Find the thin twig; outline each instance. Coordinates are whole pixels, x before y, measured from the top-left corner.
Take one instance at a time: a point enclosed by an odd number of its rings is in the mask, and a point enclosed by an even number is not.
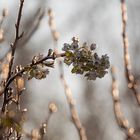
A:
[[[127,119],[125,118],[123,113],[121,109],[121,104],[119,94],[118,84],[115,77],[115,71],[116,71],[115,67],[112,67],[111,71],[112,79],[112,95],[114,110],[115,117],[118,125],[120,128],[121,129],[123,129],[125,134],[126,134],[127,137],[132,139],[133,140],[139,140],[140,138],[140,137],[139,137],[135,134],[135,130],[134,128],[129,126],[129,123]]]
[[[15,25],[16,31],[16,33],[14,43],[11,44],[12,51],[11,54],[12,58],[11,56],[11,60],[9,64],[9,69],[8,80],[11,74],[13,64],[15,52],[18,41],[23,35],[23,31],[20,35],[19,31],[21,19],[23,6],[24,0],[20,0],[20,5],[18,15],[17,21]]]
[[[23,33],[20,34],[19,32],[20,24],[22,13],[23,6],[24,0],[20,0],[20,5],[18,13],[17,21],[15,25],[16,31],[16,33],[14,43],[11,44],[11,50],[12,48],[11,53],[11,59],[9,63],[9,67],[8,76],[6,81],[8,81],[11,75],[12,68],[14,59],[15,52],[18,41],[23,35]],[[7,103],[6,99],[7,101],[7,92],[5,92],[4,96],[4,100],[2,108],[2,112],[4,113],[5,111],[5,107]]]
[[[140,106],[140,94],[138,92],[138,84],[137,86],[133,73],[132,75],[131,65],[129,52],[128,50],[129,46],[129,42],[128,37],[126,32],[127,16],[127,9],[125,0],[120,0],[121,2],[122,19],[122,37],[123,41],[124,55],[124,59],[125,73],[128,84],[128,87],[132,90],[136,97],[138,103]]]
[[[22,46],[26,45],[35,33],[37,30],[45,14],[45,10],[43,8],[39,8],[36,13],[33,20],[32,19],[31,29],[24,33],[24,38],[22,38],[22,41],[21,39],[19,43],[18,41],[18,46]],[[8,51],[4,57],[0,60],[0,62],[4,60],[7,54],[11,53],[11,49],[10,51]],[[29,26],[28,24],[27,26]]]

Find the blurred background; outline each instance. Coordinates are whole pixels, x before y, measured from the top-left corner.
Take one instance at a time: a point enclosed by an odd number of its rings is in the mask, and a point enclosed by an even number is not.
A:
[[[137,104],[132,92],[127,87],[124,72],[123,50],[121,32],[121,14],[120,1],[106,0],[58,0],[60,1],[52,0],[25,0],[24,4],[22,20],[21,21],[21,30],[25,33],[21,41],[18,45],[16,53],[16,64],[26,65],[31,61],[34,55],[41,54],[47,54],[48,49],[54,47],[54,43],[48,23],[48,17],[47,12],[49,8],[53,10],[55,14],[56,29],[60,35],[58,42],[59,50],[62,48],[64,43],[70,43],[73,36],[79,37],[81,44],[85,42],[89,44],[94,43],[98,44],[97,51],[100,55],[107,54],[110,58],[110,63],[118,68],[117,74],[123,113],[133,127],[139,130],[140,126],[140,109]],[[74,99],[76,100],[76,107],[82,123],[86,130],[88,140],[125,140],[125,135],[123,132],[118,126],[115,119],[113,108],[113,103],[111,95],[111,80],[110,71],[104,78],[93,81],[88,81],[79,75],[71,74],[69,67],[64,66],[64,71],[67,82],[72,91]],[[33,79],[26,82],[26,89],[24,92],[22,99],[22,108],[28,108],[27,121],[24,126],[26,130],[30,132],[34,128],[38,128],[42,122],[44,122],[48,116],[48,104],[51,102],[55,102],[58,107],[58,111],[54,114],[52,116],[48,124],[47,134],[48,140],[80,140],[76,129],[70,117],[70,113],[64,92],[64,89],[59,77],[58,65],[56,64],[54,69],[51,69],[49,74],[46,79],[40,80]],[[131,58],[133,72],[139,82],[140,79],[140,68],[139,64],[140,54],[140,38],[140,1],[138,0],[132,1],[126,0],[128,9],[128,22],[127,31],[129,39],[129,50]],[[14,40],[15,30],[14,25],[16,21],[19,4],[19,0],[0,0],[0,14],[4,8],[7,8],[9,15],[6,17],[2,26],[5,32],[5,40],[0,43],[0,60],[4,60],[3,59],[10,48],[10,43]],[[43,11],[46,12],[41,19],[40,23],[32,34],[33,27],[36,25],[39,18]]]

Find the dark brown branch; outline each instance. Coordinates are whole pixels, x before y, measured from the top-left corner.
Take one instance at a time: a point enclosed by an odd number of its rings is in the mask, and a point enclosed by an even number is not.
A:
[[[9,64],[9,69],[8,80],[11,74],[12,67],[14,59],[15,52],[18,41],[22,36],[23,34],[24,33],[20,34],[19,32],[20,24],[22,13],[23,6],[24,0],[20,0],[20,5],[18,15],[17,21],[15,25],[16,30],[16,34],[15,38],[14,43],[11,44],[12,51],[11,54],[12,58],[11,56],[11,60]]]
[[[16,34],[15,43],[17,39],[18,41],[22,36],[23,32],[21,35],[19,32],[20,25],[22,13],[23,6],[24,0],[20,0],[20,8],[19,9],[17,21],[15,25],[16,30]],[[15,48],[17,46],[12,46]]]
[[[139,140],[140,138],[140,137],[139,137],[135,134],[135,130],[134,128],[129,126],[129,123],[127,119],[125,118],[123,113],[121,109],[121,104],[119,95],[118,84],[116,80],[115,75],[116,70],[113,66],[111,70],[112,80],[112,95],[114,110],[114,112],[116,120],[117,123],[121,130],[122,129],[123,129],[127,137],[133,140]]]
[[[19,32],[20,24],[22,13],[23,6],[24,0],[20,0],[20,5],[18,13],[17,21],[15,25],[16,31],[16,33],[14,43],[11,44],[11,50],[12,48],[11,53],[11,59],[9,63],[9,67],[8,76],[6,81],[8,81],[11,75],[12,68],[14,59],[15,52],[18,41],[23,35],[23,33],[20,34]],[[5,91],[4,94],[5,92],[4,96],[4,100],[2,110],[2,112],[5,112],[5,108],[7,101],[6,102],[7,98],[7,94]]]
[[[128,37],[126,32],[127,16],[127,9],[125,0],[121,0],[121,4],[122,18],[122,37],[123,41],[124,57],[124,62],[125,70],[126,78],[128,83],[128,87],[132,90],[136,97],[138,103],[140,106],[140,94],[138,92],[137,85],[135,81],[134,75],[132,74],[131,65],[129,52],[128,50],[129,46],[129,42]]]

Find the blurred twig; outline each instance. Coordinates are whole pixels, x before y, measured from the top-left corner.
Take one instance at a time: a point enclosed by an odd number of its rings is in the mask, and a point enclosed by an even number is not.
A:
[[[59,37],[59,33],[56,29],[56,26],[54,18],[54,13],[52,9],[50,7],[48,10],[48,18],[49,16],[48,22],[50,29],[51,33],[54,43],[54,45],[57,45],[53,47],[55,48],[56,46],[56,51],[58,49],[57,46],[58,41]]]
[[[58,109],[55,103],[53,102],[52,101],[49,105],[49,112],[48,116],[45,121],[46,122],[42,123],[39,129],[34,129],[30,132],[32,133],[30,134],[24,130],[23,132],[26,137],[31,139],[32,140],[48,140],[48,136],[47,138],[45,138],[45,134],[47,134],[47,130],[49,119],[50,121],[52,114],[53,116],[53,113],[57,112]]]
[[[36,13],[33,22],[32,20],[32,25],[30,30],[28,30],[23,39],[23,40],[19,43],[23,46],[28,43],[32,36],[34,35],[38,28],[45,14],[45,10],[43,8],[39,8]]]
[[[76,107],[75,106],[75,100],[73,99],[71,90],[67,84],[66,80],[65,79],[63,74],[61,72],[61,77],[60,77],[64,87],[65,93],[67,99],[67,103],[68,102],[71,114],[71,119],[72,117],[73,122],[77,129],[79,133],[80,139],[81,140],[87,140],[86,131],[85,133],[85,128],[83,127],[78,114],[77,111]],[[61,62],[60,63],[61,65]]]
[[[132,75],[131,65],[129,51],[128,52],[129,42],[128,37],[126,32],[127,16],[127,9],[125,0],[120,0],[121,2],[122,19],[122,35],[123,43],[124,53],[124,57],[125,73],[128,84],[128,87],[132,90],[136,97],[138,103],[140,106],[140,94],[138,92],[138,88],[137,90],[138,84],[137,86],[133,73]]]
[[[133,140],[139,140],[140,138],[135,134],[135,130],[134,128],[129,126],[129,123],[127,119],[125,118],[121,109],[121,104],[119,94],[118,84],[115,77],[116,68],[114,67],[113,66],[111,70],[112,80],[112,96],[114,108],[114,112],[117,123],[121,130],[122,129],[123,129],[128,139],[129,138]]]
[[[5,7],[2,12],[2,16],[0,16],[0,28],[1,28],[5,18],[8,14],[8,11]]]
[[[5,7],[2,12],[2,15],[0,17],[0,44],[3,40],[4,42],[4,29],[2,29],[2,26],[5,18],[8,14],[8,11]]]

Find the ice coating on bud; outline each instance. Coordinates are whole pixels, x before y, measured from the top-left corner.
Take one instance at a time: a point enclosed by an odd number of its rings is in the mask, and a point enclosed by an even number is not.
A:
[[[107,72],[108,74],[107,70],[110,66],[109,58],[106,54],[101,56],[101,57],[95,52],[96,46],[96,44],[94,43],[89,46],[88,47],[87,43],[83,43],[83,44],[81,47],[79,44],[79,40],[77,38],[73,37],[72,39],[72,43],[71,44],[65,43],[63,48],[61,49],[64,51],[65,51],[64,63],[68,65],[73,65],[73,67],[71,71],[72,73],[81,74],[85,76],[88,80],[96,80],[96,78],[100,78],[104,77]]]

